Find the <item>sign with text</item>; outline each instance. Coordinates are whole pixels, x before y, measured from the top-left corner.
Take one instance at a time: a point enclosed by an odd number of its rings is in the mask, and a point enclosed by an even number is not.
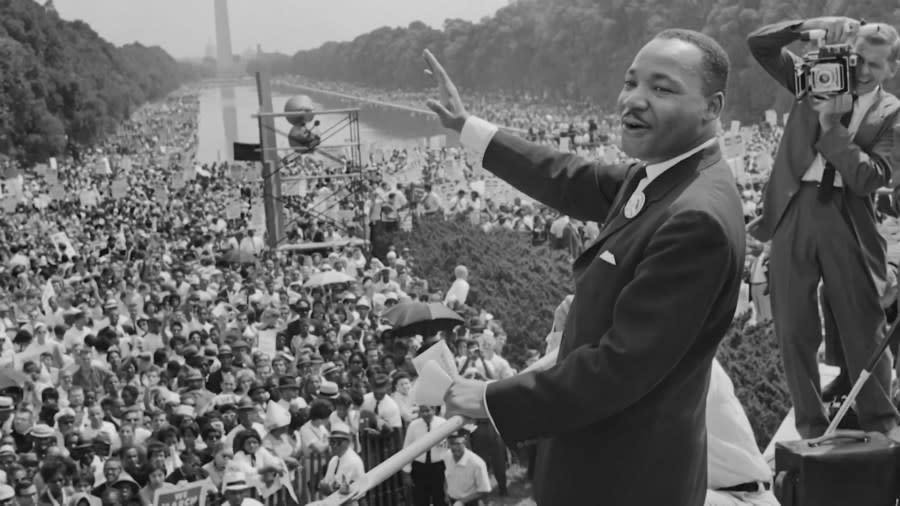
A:
[[[745,156],[745,145],[739,131],[735,134],[729,134],[725,135],[720,138],[721,148],[723,153],[723,157],[727,159]]]
[[[157,490],[154,495],[153,504],[159,506],[205,506],[206,498],[206,490],[212,487],[207,479],[199,482],[190,483],[170,488],[167,487]]]

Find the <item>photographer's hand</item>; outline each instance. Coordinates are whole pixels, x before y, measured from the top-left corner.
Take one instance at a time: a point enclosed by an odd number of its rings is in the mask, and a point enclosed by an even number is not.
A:
[[[813,18],[804,22],[801,30],[806,31],[816,29],[821,29],[826,31],[825,44],[838,44],[847,42],[853,39],[858,31],[860,26],[860,22],[852,18],[840,16],[829,16],[825,17]]]
[[[841,117],[853,108],[853,96],[848,94],[827,98],[823,98],[812,96],[809,98],[812,108],[818,112],[820,125],[823,133],[827,132],[833,128],[840,125]]]
[[[429,67],[428,71],[436,80],[440,95],[440,101],[429,99],[425,104],[437,114],[442,124],[446,128],[460,133],[469,115],[466,111],[456,87],[449,77],[445,70],[430,51],[426,49],[423,55]]]

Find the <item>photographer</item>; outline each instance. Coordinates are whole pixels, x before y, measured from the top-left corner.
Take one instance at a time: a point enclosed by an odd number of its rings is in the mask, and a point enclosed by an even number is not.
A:
[[[885,244],[877,229],[871,199],[877,189],[890,183],[892,169],[893,130],[897,124],[900,101],[880,86],[897,71],[900,40],[894,27],[879,23],[864,24],[845,17],[826,17],[802,21],[784,22],[764,27],[749,35],[748,43],[753,56],[771,76],[800,99],[793,104],[765,193],[763,217],[749,231],[759,240],[771,241],[770,264],[773,318],[782,351],[787,381],[795,409],[797,430],[805,439],[823,435],[829,421],[822,404],[816,355],[822,336],[816,289],[821,279],[834,316],[844,360],[842,366],[852,379],[858,376],[883,331],[884,315],[878,302],[886,274]],[[808,95],[797,89],[794,67],[805,60],[785,48],[811,30],[825,31],[825,45],[842,45],[858,58],[855,74],[850,71],[849,94],[814,88],[835,76],[814,77],[836,71],[834,64],[818,67],[815,59],[804,62],[815,70],[808,72],[813,88]],[[890,399],[890,356],[883,356],[856,402],[860,425],[865,430],[882,432],[899,440],[898,415]]]

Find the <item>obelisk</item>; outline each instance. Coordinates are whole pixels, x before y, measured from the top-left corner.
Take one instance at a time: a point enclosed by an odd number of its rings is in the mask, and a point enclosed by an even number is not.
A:
[[[215,0],[216,35],[217,53],[217,66],[219,77],[228,77],[234,65],[230,31],[230,24],[229,20],[227,0]]]

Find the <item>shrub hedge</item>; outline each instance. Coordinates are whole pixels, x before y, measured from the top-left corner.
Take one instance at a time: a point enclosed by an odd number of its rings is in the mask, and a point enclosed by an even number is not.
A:
[[[554,309],[572,289],[571,268],[567,253],[553,250],[546,246],[532,246],[527,236],[512,231],[498,230],[487,233],[465,221],[424,220],[417,223],[414,233],[399,232],[374,239],[382,248],[390,243],[398,248],[408,246],[415,260],[414,273],[426,279],[431,290],[446,290],[452,281],[454,267],[461,264],[468,267],[470,274],[470,291],[468,305],[487,311],[500,321],[508,336],[507,345],[504,354],[516,368],[522,366],[527,348],[543,350],[543,341],[550,329]],[[718,357],[733,381],[737,395],[744,407],[761,449],[768,443],[790,406],[781,361],[771,325],[759,326],[746,326],[747,317],[736,319],[720,346]]]

